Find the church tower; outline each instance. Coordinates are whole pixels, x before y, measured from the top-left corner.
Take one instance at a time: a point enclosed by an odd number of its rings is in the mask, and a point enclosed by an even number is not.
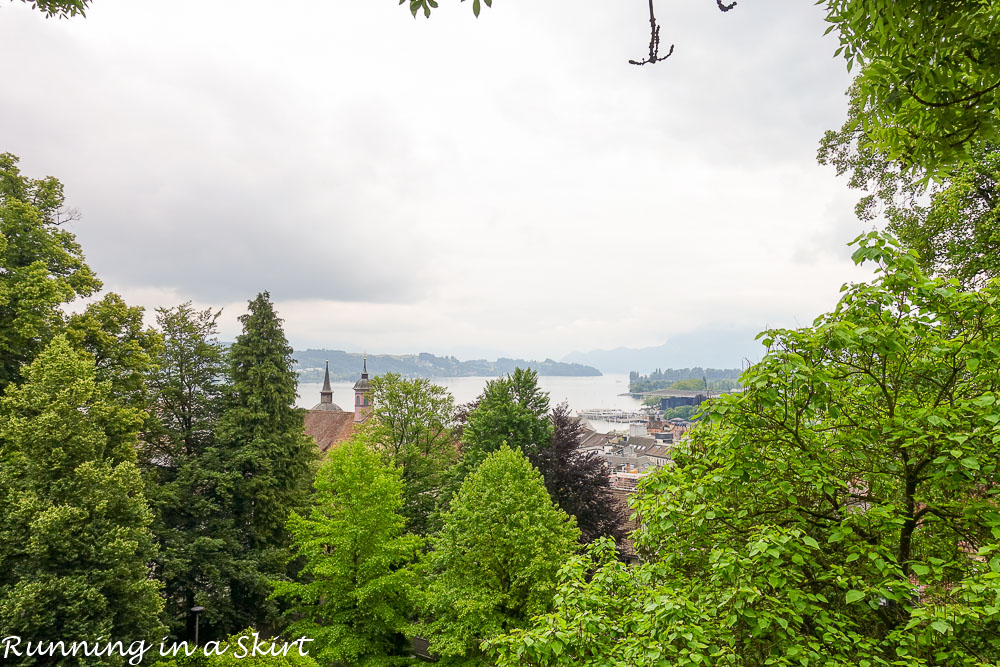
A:
[[[311,410],[337,411],[341,411],[341,408],[333,403],[333,392],[331,386],[329,374],[329,362],[327,359],[323,386],[320,395],[321,400],[319,404],[315,405]]]
[[[360,378],[354,385],[355,396],[354,419],[355,423],[364,421],[367,417],[371,409],[369,401],[369,383],[366,359],[366,354],[363,360],[363,371]]]

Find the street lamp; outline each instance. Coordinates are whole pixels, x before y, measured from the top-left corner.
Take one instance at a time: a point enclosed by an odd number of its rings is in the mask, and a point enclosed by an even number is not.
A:
[[[204,607],[200,606],[191,607],[191,611],[195,614],[195,645],[198,646],[199,644],[199,616],[200,612],[204,611]]]

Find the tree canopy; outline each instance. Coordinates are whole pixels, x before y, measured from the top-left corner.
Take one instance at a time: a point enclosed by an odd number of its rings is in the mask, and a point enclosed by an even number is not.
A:
[[[98,382],[92,357],[73,348],[63,336],[56,336],[24,371],[24,384],[8,389],[0,406],[0,606],[0,626],[5,634],[46,641],[93,641],[99,636],[112,636],[127,643],[156,634],[160,609],[159,584],[150,575],[149,563],[156,551],[149,525],[152,519],[135,459],[136,432],[143,419],[138,411],[115,403],[108,382]],[[30,657],[14,664],[33,664]]]
[[[315,639],[313,654],[322,661],[356,665],[391,655],[399,655],[405,642],[402,632],[407,626],[417,582],[413,571],[405,566],[414,560],[423,541],[417,536],[403,533],[405,519],[400,513],[403,503],[403,487],[400,468],[384,462],[357,437],[331,451],[317,474],[311,510],[304,514],[293,514],[288,521],[292,539],[292,556],[301,558],[306,562],[296,582],[275,582],[275,594],[293,602],[289,614],[293,621],[286,633]]]
[[[72,234],[59,226],[66,218],[62,184],[54,178],[33,179],[23,176],[17,166],[18,158],[3,152],[0,156],[0,296],[0,390],[19,379],[21,367],[30,362],[63,327],[64,319],[61,307],[77,298],[92,295],[102,286],[84,260],[82,250]]]
[[[424,621],[415,631],[430,639],[432,651],[445,657],[473,660],[480,656],[479,643],[484,639],[526,624],[532,615],[546,611],[550,607],[558,566],[575,550],[579,532],[573,519],[553,504],[544,486],[541,476],[520,451],[504,445],[492,454],[466,479],[444,518],[443,528],[434,540],[425,564],[428,580],[424,605]]]
[[[440,529],[437,510],[447,470],[457,461],[459,454],[451,426],[455,411],[454,400],[447,390],[423,378],[405,379],[394,373],[388,373],[371,379],[372,413],[366,422],[364,436],[371,445],[383,454],[387,462],[402,468],[404,501],[401,511],[407,522],[407,530],[423,536]]]
[[[838,307],[805,329],[768,331],[762,336],[771,351],[742,377],[746,392],[717,399],[707,409],[708,420],[674,453],[675,466],[655,472],[643,485],[636,506],[641,527],[634,537],[647,561],[635,570],[625,569],[598,549],[590,559],[571,562],[564,571],[556,612],[537,619],[532,629],[494,642],[502,663],[618,665],[693,664],[832,664],[984,665],[1000,660],[1000,522],[997,476],[1000,451],[1000,284],[994,280],[978,291],[964,293],[945,280],[925,277],[914,255],[874,234],[862,238],[854,259],[879,264],[875,281],[847,287]]]

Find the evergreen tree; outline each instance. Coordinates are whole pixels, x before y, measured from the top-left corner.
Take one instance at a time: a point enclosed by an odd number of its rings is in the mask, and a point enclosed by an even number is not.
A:
[[[624,513],[612,494],[609,482],[610,472],[606,462],[598,456],[582,454],[578,451],[582,429],[579,420],[572,417],[566,404],[561,404],[552,411],[553,434],[550,445],[529,458],[542,474],[546,488],[553,500],[562,510],[575,517],[581,532],[581,540],[587,544],[602,536],[608,536],[618,540],[623,536]]]
[[[255,571],[233,582],[233,603],[248,615],[245,625],[277,618],[277,607],[269,598],[271,590],[269,580],[283,576],[289,539],[286,523],[290,513],[306,508],[318,456],[314,441],[305,434],[303,411],[295,407],[297,378],[293,368],[292,352],[267,292],[263,292],[250,302],[248,312],[240,317],[244,330],[228,350],[231,384],[219,429],[220,448],[226,448],[238,475],[234,490],[234,517],[246,554],[256,562]]]
[[[575,550],[579,534],[573,519],[553,504],[538,472],[520,452],[503,445],[468,476],[444,517],[444,526],[435,540],[425,565],[429,580],[424,605],[425,622],[415,630],[431,640],[431,651],[464,664],[477,661],[481,655],[479,645],[482,640],[526,625],[532,616],[547,611],[551,605],[557,571]]]
[[[297,582],[276,582],[275,593],[294,602],[289,613],[295,620],[285,634],[292,637],[307,636],[315,640],[313,655],[325,663],[358,665],[401,653],[405,642],[402,632],[407,625],[415,583],[414,571],[404,566],[415,558],[422,539],[403,533],[405,518],[399,513],[403,505],[403,487],[400,468],[385,463],[380,455],[366,446],[361,438],[356,438],[332,450],[317,474],[311,512],[304,515],[293,513],[288,523],[293,537],[293,554],[306,562]]]
[[[143,495],[142,481],[135,463],[136,432],[143,419],[141,412],[118,404],[111,398],[109,382],[98,382],[92,357],[73,348],[63,336],[57,336],[24,371],[24,383],[5,392],[0,421],[0,626],[4,634],[39,640],[95,640],[103,635],[128,642],[155,636],[162,602],[158,594],[159,584],[151,578],[148,565],[156,551],[149,527],[152,517]]]
[[[164,339],[150,380],[155,415],[140,452],[149,499],[155,515],[153,530],[159,545],[156,571],[165,588],[165,620],[177,639],[194,640],[194,617],[190,610],[194,605],[205,607],[200,619],[200,638],[213,640],[239,628],[244,616],[235,609],[229,591],[229,581],[254,568],[240,545],[233,513],[233,491],[237,478],[229,450],[216,446],[215,433],[222,410],[222,395],[225,370],[223,348],[216,338],[218,312],[194,310],[188,302],[173,309],[159,308],[157,320]]]

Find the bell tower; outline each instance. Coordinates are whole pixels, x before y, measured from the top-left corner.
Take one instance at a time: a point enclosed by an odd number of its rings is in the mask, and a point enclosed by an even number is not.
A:
[[[354,423],[365,421],[371,410],[369,399],[369,381],[367,369],[366,354],[363,359],[363,370],[360,378],[354,385],[355,398],[354,409]]]

